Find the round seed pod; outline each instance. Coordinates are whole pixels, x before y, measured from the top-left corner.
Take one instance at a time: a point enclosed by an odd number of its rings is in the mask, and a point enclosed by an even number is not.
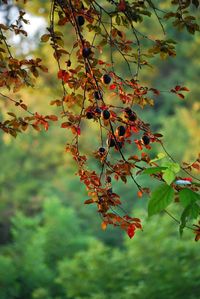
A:
[[[86,118],[88,119],[92,119],[93,117],[93,113],[90,111],[89,110],[86,114]]]
[[[102,97],[102,96],[99,91],[95,91],[94,93],[94,97],[96,100],[100,100]]]
[[[150,142],[150,138],[146,135],[145,134],[142,138],[143,143],[146,145],[148,145]]]
[[[100,147],[99,150],[100,155],[101,154],[105,153],[105,151],[106,151],[104,147]]]
[[[118,136],[124,136],[126,132],[126,131],[125,127],[121,125],[122,126],[120,126],[116,129]]]
[[[108,110],[104,110],[103,113],[103,117],[106,121],[107,120],[110,118],[110,112]]]
[[[137,117],[136,113],[132,111],[132,114],[128,116],[128,119],[131,121],[136,121]]]
[[[79,16],[78,15],[77,20],[79,26],[83,26],[85,22],[85,20],[83,16]]]
[[[111,82],[111,78],[108,74],[104,74],[106,75],[103,75],[103,81],[105,84],[109,84]]]
[[[129,116],[132,114],[132,110],[128,107],[124,109],[125,115],[126,113],[128,117]]]
[[[107,140],[107,145],[110,147],[114,147],[116,143],[114,139],[115,138],[111,138]]]
[[[86,47],[87,48],[83,48],[82,51],[82,55],[84,58],[88,58],[91,53],[91,49]]]

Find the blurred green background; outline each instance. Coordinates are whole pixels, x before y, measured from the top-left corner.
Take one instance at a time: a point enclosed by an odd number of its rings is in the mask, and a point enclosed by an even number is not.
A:
[[[176,224],[164,214],[148,219],[145,211],[146,201],[135,196],[136,191],[131,183],[114,186],[124,200],[124,207],[133,214],[142,218],[144,231],[138,232],[131,241],[125,233],[110,227],[104,233],[101,229],[101,220],[94,206],[85,206],[83,201],[89,197],[75,174],[76,168],[72,160],[64,151],[65,143],[71,140],[65,130],[59,129],[57,125],[52,125],[47,133],[31,131],[18,136],[16,140],[9,136],[1,133],[0,138],[1,165],[0,180],[0,299],[117,299],[200,299],[200,267],[199,244],[193,241],[194,237],[188,230],[180,240]],[[200,76],[200,35],[192,36],[185,32],[176,32],[168,21],[166,28],[169,37],[177,40],[177,57],[161,61],[159,57],[153,59],[153,68],[141,71],[141,80],[164,91],[178,84],[186,86],[191,90],[184,101],[168,93],[163,93],[156,99],[154,107],[136,108],[137,112],[144,121],[151,123],[153,130],[163,134],[167,149],[179,161],[193,162],[197,155],[200,142],[199,126],[200,116],[200,104],[199,100],[200,88],[198,80]],[[50,101],[58,98],[61,93],[59,82],[55,80],[57,71],[55,62],[49,58],[52,53],[49,46],[38,42],[40,35],[44,33],[47,25],[43,20],[47,17],[49,9],[49,1],[42,0],[28,2],[27,7],[32,27],[38,22],[39,26],[32,33],[28,46],[23,39],[16,40],[15,48],[17,55],[41,56],[49,69],[49,73],[42,75],[37,85],[32,89],[25,89],[21,94],[32,110],[48,114],[53,108],[55,114],[60,113],[58,109],[49,106]],[[139,28],[145,35],[153,32],[162,38],[162,34],[156,20],[147,19]],[[94,144],[94,138],[81,138],[82,149],[90,149]],[[1,14],[7,16],[8,23],[15,13],[10,10],[1,12],[6,8],[0,4]],[[118,68],[125,78],[126,74],[123,61],[118,58]],[[1,117],[5,117],[9,104],[1,103]],[[93,134],[98,134],[96,126],[91,121],[89,125]],[[162,8],[168,9],[170,1],[159,1]],[[153,185],[145,178],[140,178],[142,183]],[[162,150],[155,148],[152,155]],[[36,14],[41,19],[33,19]],[[12,111],[12,105],[8,109]]]

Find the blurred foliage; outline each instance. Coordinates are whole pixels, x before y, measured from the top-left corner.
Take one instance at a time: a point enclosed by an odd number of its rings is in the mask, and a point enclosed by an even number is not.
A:
[[[163,215],[153,217],[145,223],[145,231],[136,233],[134,241],[126,240],[122,242],[122,249],[106,245],[101,241],[96,239],[88,230],[84,229],[75,211],[67,207],[54,197],[45,201],[42,211],[32,218],[19,211],[12,219],[12,243],[1,247],[0,256],[0,271],[1,299],[23,298],[46,299],[54,298],[65,299],[71,298],[82,299],[90,298],[101,299],[115,298],[126,299],[132,298],[145,299],[149,298],[162,299],[172,298],[179,299],[197,299],[200,295],[199,283],[200,275],[200,261],[198,244],[191,241],[191,235],[186,232],[181,241],[170,219]]]
[[[150,299],[199,299],[200,261],[198,244],[194,243],[186,232],[183,237],[184,241],[180,240],[174,222],[166,217],[157,216],[144,223],[144,232],[138,233],[133,240],[124,241],[122,233],[110,228],[105,232],[101,232],[100,221],[94,207],[86,207],[82,204],[87,197],[85,191],[74,174],[76,170],[72,161],[64,151],[65,133],[52,126],[48,132],[44,133],[29,132],[13,140],[7,135],[0,135],[0,146],[2,169],[0,175],[0,299],[103,299]],[[164,133],[166,146],[178,161],[185,160],[192,162],[196,158],[200,141],[199,123],[200,119],[199,88],[198,80],[200,73],[199,65],[200,55],[199,49],[200,35],[191,36],[167,26],[168,34],[177,41],[177,57],[164,60],[154,57],[154,68],[143,70],[142,80],[157,87],[158,83],[162,87],[163,91],[156,101],[154,106],[143,110],[139,108],[135,110],[159,132]],[[49,68],[49,75],[41,78],[38,87],[34,91],[30,89],[23,91],[23,97],[31,108],[47,112],[48,103],[60,93],[57,81],[52,77],[56,75],[55,62],[49,59],[50,53],[46,54],[45,46],[36,42],[37,32],[33,38],[36,47],[28,53],[40,54]],[[135,211],[137,207],[146,205],[145,200],[135,199],[132,184],[119,187],[117,183],[113,187],[123,195],[124,207]],[[29,1],[28,8],[31,14],[47,17],[49,1]],[[177,84],[186,85],[191,91],[184,101],[164,91]],[[152,34],[158,30],[154,22],[147,21],[141,29],[145,34],[149,29]],[[83,138],[83,147],[87,149],[94,146],[94,142],[87,133]],[[168,1],[159,1],[162,9],[166,8]],[[119,67],[125,73],[124,65],[119,58]],[[5,113],[5,103],[1,103],[1,114]],[[97,132],[95,124],[91,123],[91,129]],[[45,33],[45,28],[38,28],[40,32]],[[160,149],[154,148],[155,155]]]

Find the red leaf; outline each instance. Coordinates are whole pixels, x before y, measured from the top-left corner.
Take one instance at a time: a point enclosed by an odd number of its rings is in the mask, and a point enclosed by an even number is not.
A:
[[[61,128],[66,128],[70,127],[70,123],[69,122],[65,122],[61,124]]]
[[[62,79],[63,74],[64,70],[59,70],[57,75],[58,77],[58,79]]]
[[[117,89],[116,88],[116,84],[111,84],[109,88],[111,90]]]
[[[131,224],[128,228],[127,231],[127,233],[130,239],[135,235],[135,225]]]
[[[64,83],[68,82],[69,78],[70,78],[70,74],[67,72],[64,73],[62,78]]]
[[[149,90],[151,91],[156,95],[160,95],[160,91],[154,88],[150,88]]]
[[[62,79],[64,83],[68,82],[69,78],[70,78],[70,74],[64,70],[59,70],[57,75],[58,77],[58,79]]]
[[[77,135],[79,135],[80,137],[81,131],[80,127],[77,127]]]
[[[175,91],[179,91],[181,87],[182,86],[177,85],[176,87],[175,85]]]
[[[94,203],[93,199],[87,199],[89,200],[85,200],[84,203],[85,204],[89,204]]]
[[[189,91],[187,92],[191,91],[186,87],[181,87],[181,89],[179,90],[184,91]]]
[[[163,135],[159,133],[155,133],[154,136],[155,137],[163,137]]]
[[[191,166],[196,169],[199,170],[200,170],[200,166],[199,163],[195,162],[197,163],[193,163]]]
[[[50,115],[47,117],[49,120],[56,121],[58,120],[58,117],[54,115]]]
[[[119,4],[118,5],[118,10],[121,11],[125,11],[126,7],[126,3],[125,0],[120,0]]]
[[[182,99],[186,98],[185,97],[183,94],[177,93],[177,96]]]
[[[47,123],[46,120],[43,124],[45,131],[47,131],[49,127],[48,121]]]
[[[105,62],[101,60],[98,60],[98,64],[101,65],[105,64]]]
[[[135,126],[131,126],[131,129],[134,133],[138,133],[139,131],[139,129]]]

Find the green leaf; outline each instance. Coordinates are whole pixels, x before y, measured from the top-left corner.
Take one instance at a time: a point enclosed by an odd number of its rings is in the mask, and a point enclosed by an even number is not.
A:
[[[190,211],[190,205],[188,205],[183,211],[181,216],[179,230],[179,231],[181,237],[183,233],[183,231],[187,223],[187,221]]]
[[[197,186],[200,187],[200,183],[194,182],[192,182],[192,184]]]
[[[143,174],[153,174],[157,173],[166,169],[166,167],[150,167],[152,168],[148,168],[143,171]]]
[[[180,203],[181,202],[184,208],[185,207],[186,207],[191,204],[196,202],[196,201],[200,200],[200,195],[197,193],[187,188],[184,189],[179,192]]]
[[[190,204],[185,207],[183,211],[181,216],[180,223],[179,232],[181,236],[183,233],[183,231],[186,225],[189,218],[194,219],[195,219],[199,216],[200,210],[200,209],[199,205],[194,202],[191,202]]]
[[[174,173],[178,173],[180,170],[180,165],[177,163],[171,163],[171,169]]]
[[[167,170],[163,171],[164,175],[163,173],[163,178],[165,182],[169,185],[174,181],[175,177],[176,177],[174,172],[170,169],[165,169]]]
[[[190,210],[190,215],[192,219],[195,219],[199,216],[200,212],[200,207],[197,203],[193,203]]]
[[[155,162],[162,159],[166,157],[166,154],[162,153],[158,153],[157,157],[151,160],[150,163]]]
[[[163,210],[172,202],[174,195],[174,191],[172,187],[165,184],[162,184],[153,192],[148,205],[148,212],[149,216],[156,214]]]

